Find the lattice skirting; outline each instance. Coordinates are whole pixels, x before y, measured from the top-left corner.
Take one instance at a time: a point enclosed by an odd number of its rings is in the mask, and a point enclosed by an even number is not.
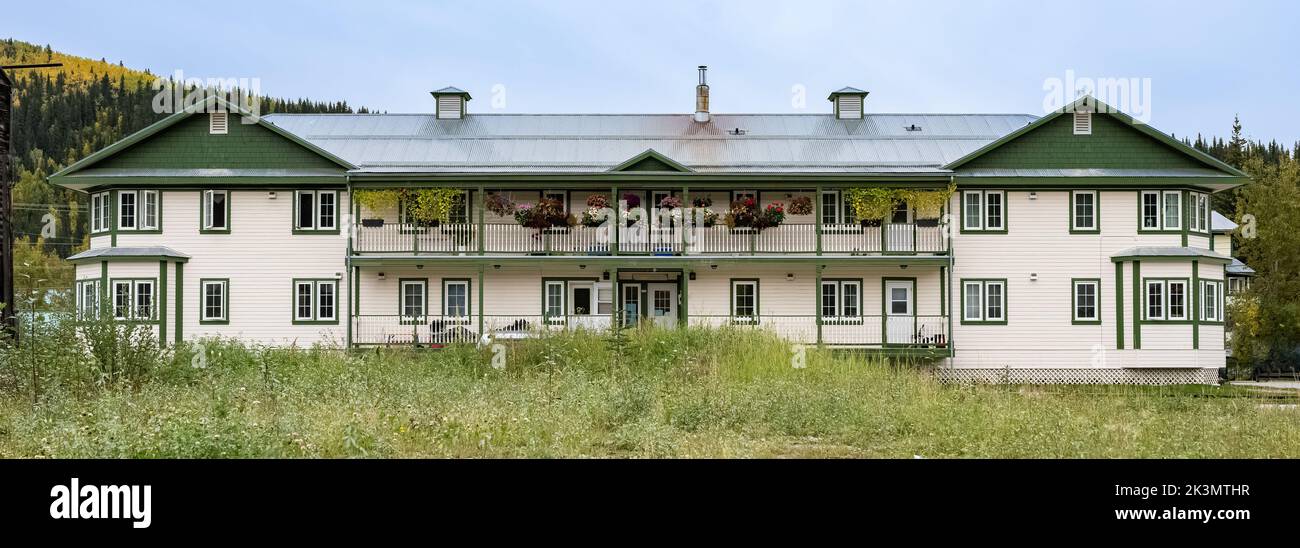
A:
[[[1003,369],[937,367],[933,371],[937,378],[944,382],[963,383],[1016,384],[1131,384],[1154,385],[1191,384],[1217,384],[1219,377],[1217,368],[1190,368],[1170,369],[1148,368],[1120,369],[1086,368],[1025,368]]]

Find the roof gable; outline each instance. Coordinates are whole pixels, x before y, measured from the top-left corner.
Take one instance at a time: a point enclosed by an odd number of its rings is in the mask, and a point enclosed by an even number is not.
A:
[[[355,166],[309,142],[213,95],[206,100],[171,115],[51,175],[51,180],[56,182],[68,176],[91,176],[103,174],[129,172],[144,176],[152,172],[174,175],[179,170],[224,170],[255,169],[265,173],[271,170],[288,173],[294,170],[308,170],[314,174],[336,172],[341,175]],[[206,117],[193,115],[207,113],[212,106],[227,108],[232,118],[226,135],[208,135]],[[255,120],[250,124],[243,122],[248,119]]]
[[[944,168],[957,171],[985,168],[1036,169],[1049,168],[1080,169],[1099,168],[1130,169],[1213,169],[1230,176],[1247,177],[1244,173],[1155,129],[1091,97],[1084,97],[1071,104],[1002,137],[949,164]],[[1090,107],[1093,112],[1092,135],[1074,135],[1070,116],[1078,109]]]
[[[652,149],[647,150],[631,158],[608,170],[609,172],[630,171],[691,172],[693,170]]]

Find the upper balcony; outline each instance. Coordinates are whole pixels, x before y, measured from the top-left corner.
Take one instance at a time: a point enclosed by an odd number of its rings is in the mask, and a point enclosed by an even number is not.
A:
[[[471,255],[566,256],[661,256],[696,257],[781,255],[828,256],[947,255],[950,248],[948,229],[936,219],[918,219],[915,211],[902,204],[887,218],[872,222],[857,222],[837,191],[709,191],[688,193],[669,190],[623,192],[619,204],[607,204],[608,192],[576,191],[498,191],[484,194],[489,199],[481,202],[477,191],[466,191],[455,203],[447,221],[419,222],[407,203],[375,205],[360,197],[352,237],[352,252],[357,255],[384,256],[467,256]],[[513,215],[511,211],[538,210],[549,206],[549,213]],[[781,210],[776,221],[767,213],[771,210]],[[673,207],[644,207],[646,203]]]

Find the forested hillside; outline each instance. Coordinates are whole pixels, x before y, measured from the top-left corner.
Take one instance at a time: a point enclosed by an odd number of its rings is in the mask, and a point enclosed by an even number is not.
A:
[[[42,216],[49,212],[57,218],[56,236],[45,240],[45,248],[65,257],[84,243],[86,226],[77,213],[85,207],[85,196],[51,186],[44,178],[62,167],[158,120],[166,115],[153,112],[152,100],[156,92],[151,86],[157,77],[148,71],[135,70],[103,59],[96,60],[59,53],[50,47],[9,39],[0,41],[0,65],[27,64],[54,62],[64,64],[59,68],[11,71],[10,76],[15,81],[12,135],[18,181],[14,189],[15,238],[34,238],[41,234]],[[343,113],[354,111],[346,101],[322,102],[305,99],[289,100],[261,98],[261,112]]]

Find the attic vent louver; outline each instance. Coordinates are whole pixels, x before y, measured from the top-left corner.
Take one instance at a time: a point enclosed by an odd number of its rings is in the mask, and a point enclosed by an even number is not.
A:
[[[1073,133],[1076,135],[1090,135],[1092,132],[1092,113],[1088,111],[1077,111],[1073,113]]]
[[[209,130],[210,134],[223,135],[228,133],[228,113],[223,111],[209,113]]]
[[[441,119],[461,119],[467,114],[466,104],[471,98],[467,92],[454,87],[447,87],[430,93],[435,97],[436,109],[436,118]]]
[[[845,87],[830,94],[828,98],[834,105],[835,118],[844,120],[861,119],[864,117],[864,101],[869,92],[850,87]]]

